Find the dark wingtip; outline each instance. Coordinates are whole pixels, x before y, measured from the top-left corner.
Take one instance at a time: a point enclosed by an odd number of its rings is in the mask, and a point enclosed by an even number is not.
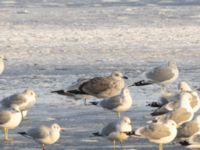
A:
[[[28,133],[24,132],[16,132],[19,134],[23,136],[24,136]]]
[[[153,102],[149,103],[145,106],[154,107],[162,107],[160,106],[162,105],[157,102]]]
[[[98,105],[98,102],[90,102],[90,104],[94,105]]]
[[[103,136],[98,132],[94,132],[96,133],[91,133],[95,136]]]
[[[59,90],[55,91],[51,91],[51,93],[53,93],[62,94],[62,95],[66,92],[63,90]]]
[[[128,132],[124,132],[127,134],[125,135],[131,136],[132,135],[136,135],[135,132],[135,130]]]
[[[191,144],[187,141],[180,141],[179,143],[184,146],[187,146]]]

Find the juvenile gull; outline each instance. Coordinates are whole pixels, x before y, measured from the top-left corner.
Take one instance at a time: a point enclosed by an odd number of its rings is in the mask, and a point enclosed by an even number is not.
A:
[[[22,115],[20,110],[18,106],[18,105],[13,104],[9,109],[1,110],[0,113],[0,129],[1,127],[4,131],[4,139],[5,141],[9,141],[8,135],[8,131],[9,129],[13,129],[17,127],[21,123],[22,119]]]
[[[28,89],[20,93],[17,93],[5,98],[0,102],[3,107],[8,108],[12,105],[15,104],[17,104],[18,105],[20,110],[22,111],[23,115],[23,117],[25,117],[24,115],[27,114],[27,110],[33,106],[36,102],[36,95],[34,91],[30,89]]]
[[[71,85],[65,90],[62,89],[62,90],[51,91],[51,93],[56,93],[62,95],[67,96],[76,100],[77,100],[83,99],[84,101],[85,106],[87,104],[86,101],[93,98],[93,96],[85,94],[74,94],[73,91],[78,91],[80,86],[84,83],[89,81],[90,79],[81,78],[79,79]]]
[[[179,72],[178,68],[175,61],[169,61],[167,64],[157,67],[149,71],[145,74],[145,76],[147,79],[136,82],[131,85],[132,86],[142,86],[152,84],[156,84],[161,85],[162,89],[163,88],[167,85],[173,82],[178,78]]]
[[[120,94],[121,91],[124,87],[125,86],[124,79],[127,79],[127,77],[122,74],[122,73],[118,71],[113,71],[111,75],[104,77],[97,77],[90,79],[87,81],[80,84],[77,90],[76,90],[67,91],[74,94],[82,94],[91,95],[98,98],[106,98],[114,96]]]
[[[131,108],[132,104],[132,99],[128,88],[124,88],[119,95],[106,99],[103,100],[98,102],[91,102],[91,104],[100,106],[105,109],[111,110],[112,111],[117,112],[118,116],[119,117],[120,117],[120,113],[123,112],[127,111]]]
[[[5,67],[4,62],[6,59],[3,55],[0,55],[0,74],[2,74],[4,70]]]
[[[165,122],[160,122],[148,124],[147,126],[143,127],[142,127],[138,129],[134,132],[131,133],[133,134],[143,138],[147,138],[149,141],[154,143],[159,144],[159,150],[162,150],[163,148],[163,144],[166,144],[172,142],[175,138],[177,134],[176,123],[172,120],[165,120]]]
[[[192,136],[198,132],[200,132],[200,116],[197,116],[196,118],[191,121],[184,124],[178,129],[178,133],[177,137],[183,139],[188,138]]]
[[[17,132],[23,136],[30,138],[31,138],[42,145],[42,150],[45,150],[45,145],[48,145],[53,144],[58,141],[58,140],[60,137],[60,131],[65,130],[59,126],[61,125],[59,125],[55,123],[50,126],[52,127],[41,126],[38,128],[34,128],[30,129],[26,132]]]
[[[116,149],[116,142],[120,142],[122,150],[123,148],[122,142],[126,140],[127,138],[128,140],[129,135],[125,134],[131,132],[132,130],[132,126],[131,121],[129,117],[124,117],[119,121],[115,121],[110,123],[104,127],[101,131],[101,132],[92,133],[94,134],[92,135],[106,137],[111,141],[113,142],[113,146],[114,150]]]

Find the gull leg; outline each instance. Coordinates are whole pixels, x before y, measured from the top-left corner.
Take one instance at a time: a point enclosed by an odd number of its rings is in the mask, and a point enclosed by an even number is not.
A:
[[[159,145],[159,150],[163,150],[163,144],[161,142]]]
[[[46,150],[45,145],[46,144],[42,144],[42,150]]]
[[[124,143],[120,142],[121,148],[121,150],[124,150],[123,144]]]
[[[120,112],[117,112],[117,115],[119,119],[120,117]]]
[[[7,128],[4,128],[4,141],[8,141]]]
[[[86,106],[87,105],[86,101],[86,97],[84,100],[84,105]]]
[[[116,150],[116,143],[114,139],[113,142],[113,150]]]

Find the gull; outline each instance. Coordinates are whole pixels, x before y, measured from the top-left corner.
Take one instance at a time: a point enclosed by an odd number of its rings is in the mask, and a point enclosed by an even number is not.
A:
[[[1,110],[0,113],[0,129],[1,127],[4,131],[4,139],[5,141],[9,141],[10,139],[8,137],[8,131],[9,129],[13,129],[17,127],[18,127],[22,120],[22,115],[18,105],[13,104],[9,109]]]
[[[200,132],[197,132],[197,133],[193,135],[187,139],[183,141],[179,142],[180,144],[187,147],[188,148],[193,148],[191,149],[196,148],[200,148]]]
[[[116,142],[120,142],[121,146],[121,149],[123,149],[123,145],[122,142],[126,140],[127,138],[128,140],[129,135],[126,134],[132,131],[132,126],[131,119],[128,117],[124,116],[120,121],[115,121],[108,124],[99,132],[93,133],[93,135],[97,136],[106,137],[111,141],[113,142],[113,146],[114,150],[116,149]]]
[[[189,100],[191,96],[189,93],[183,93],[181,96],[179,106],[178,108],[170,112],[163,115],[157,116],[155,119],[155,121],[159,121],[163,122],[161,121],[168,119],[172,120],[177,123],[177,128],[184,123],[191,121],[193,119],[194,113],[192,108],[190,104],[190,100]]]
[[[78,91],[80,86],[81,85],[88,81],[89,81],[89,79],[81,78],[79,79],[71,85],[65,90],[62,89],[62,90],[51,91],[51,93],[58,93],[56,94],[67,96],[76,100],[84,99],[82,100],[84,100],[84,104],[87,105],[87,102],[86,101],[93,98],[93,96],[85,94],[74,94],[73,91]]]
[[[124,79],[126,79],[128,78],[121,73],[122,72],[117,71],[113,71],[111,75],[104,77],[95,77],[87,81],[80,84],[77,89],[73,90],[69,90],[68,92],[72,94],[84,94],[93,96],[99,98],[106,98],[114,96],[120,94],[121,91],[124,87],[125,86]]]
[[[152,84],[157,84],[161,86],[164,91],[165,86],[172,83],[173,82],[177,79],[179,75],[179,71],[175,61],[169,61],[167,64],[154,68],[146,73],[145,75],[147,79],[136,82],[131,85],[132,86],[142,86]]]
[[[129,135],[131,135],[132,134],[137,136],[140,137],[148,139],[149,141],[154,143],[159,144],[159,150],[163,150],[163,144],[166,144],[172,142],[175,138],[177,134],[176,123],[172,120],[165,120],[165,122],[158,122],[149,124],[144,127],[142,127],[133,132],[130,132]]]
[[[123,112],[127,111],[131,108],[132,104],[132,100],[129,89],[128,88],[124,88],[119,95],[102,100],[98,102],[91,102],[92,105],[95,105],[100,106],[105,109],[111,110],[112,111],[117,112],[118,116],[119,117],[120,117],[120,113]]]
[[[17,93],[7,97],[0,101],[0,103],[3,107],[8,108],[12,106],[10,105],[17,104],[19,107],[20,111],[22,111],[23,115],[23,117],[25,117],[27,113],[27,110],[33,106],[36,102],[36,94],[33,90],[29,89],[26,89],[26,90],[20,93]]]
[[[40,143],[42,146],[42,150],[46,150],[45,145],[49,145],[53,144],[59,140],[60,136],[60,132],[64,130],[64,128],[62,128],[56,123],[55,123],[50,126],[52,127],[42,126],[41,126],[37,128],[32,128],[30,129],[26,132],[18,132],[19,134],[28,138],[31,138],[38,143]]]
[[[196,118],[191,121],[184,124],[178,129],[178,133],[177,137],[181,138],[182,139],[188,138],[192,136],[198,132],[200,131],[200,116],[199,114]]]
[[[5,68],[4,61],[8,60],[2,55],[0,55],[0,74],[2,74],[4,70],[4,69]]]

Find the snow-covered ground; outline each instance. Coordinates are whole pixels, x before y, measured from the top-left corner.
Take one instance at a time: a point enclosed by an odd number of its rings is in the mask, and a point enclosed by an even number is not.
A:
[[[0,0],[0,53],[6,55],[8,60],[6,64],[6,70],[0,77],[0,94],[2,98],[23,90],[27,88],[32,88],[38,93],[39,97],[36,106],[29,111],[29,119],[24,121],[19,128],[10,131],[10,136],[14,138],[13,144],[4,144],[1,140],[0,145],[2,150],[14,149],[27,150],[31,150],[40,149],[37,144],[16,134],[17,131],[27,130],[31,127],[43,124],[49,124],[53,122],[57,122],[68,129],[62,135],[60,140],[55,145],[46,147],[52,150],[103,149],[112,149],[111,143],[105,139],[90,137],[92,133],[98,131],[108,122],[116,119],[116,115],[111,112],[91,106],[84,106],[81,101],[75,102],[68,98],[56,95],[50,93],[50,91],[67,87],[69,85],[79,77],[88,77],[108,75],[113,70],[120,70],[126,74],[129,78],[126,84],[130,84],[134,81],[138,80],[140,75],[146,70],[172,59],[176,60],[180,69],[180,78],[172,85],[168,88],[176,89],[178,81],[185,80],[195,88],[199,87],[200,80],[199,76],[200,72],[200,4],[199,0],[91,0]],[[131,90],[134,101],[134,105],[132,109],[124,114],[132,118],[135,128],[143,125],[148,120],[151,109],[145,107],[146,103],[158,99],[160,89],[157,85],[139,88],[132,88]],[[145,140],[130,138],[125,144],[125,149],[152,150],[157,146]],[[165,149],[184,149],[178,144],[167,144]],[[3,134],[0,134],[0,138],[3,139]]]

